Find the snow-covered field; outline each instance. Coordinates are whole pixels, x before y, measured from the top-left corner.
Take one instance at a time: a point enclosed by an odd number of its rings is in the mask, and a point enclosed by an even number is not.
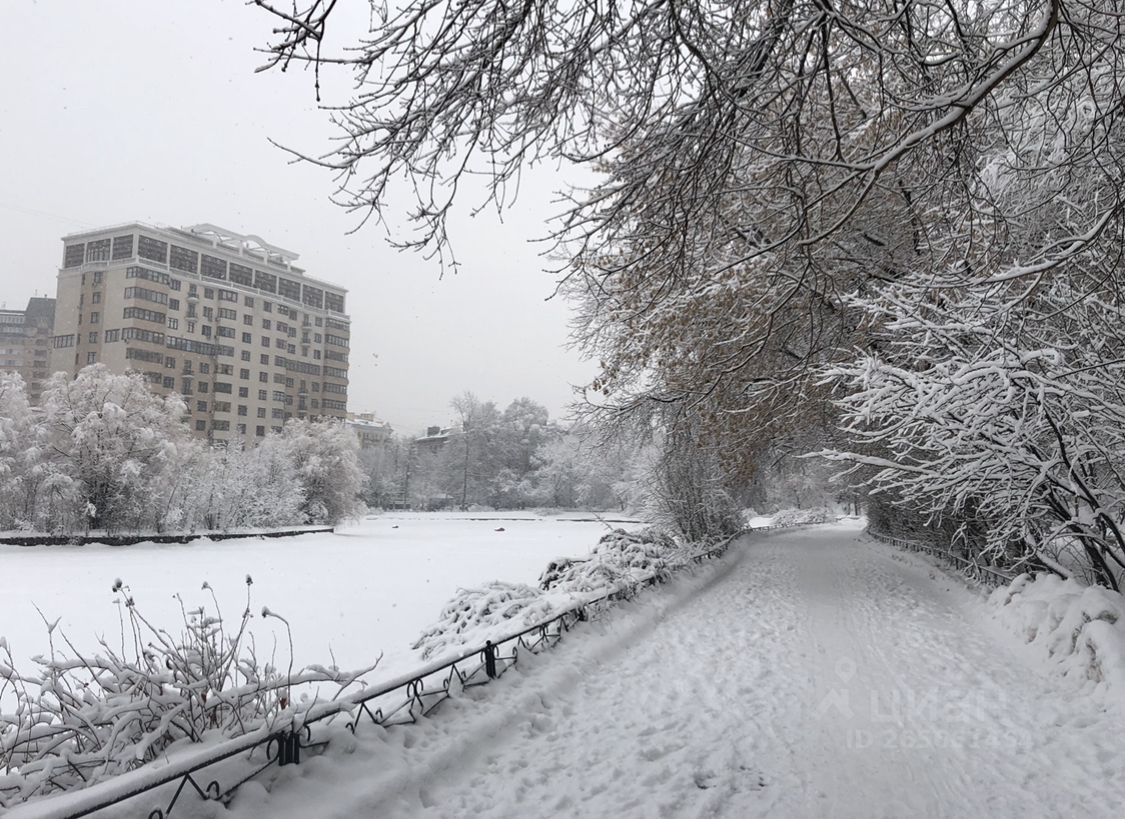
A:
[[[196,542],[188,544],[139,544],[121,547],[0,547],[0,630],[22,670],[33,671],[29,658],[48,650],[47,632],[36,606],[81,650],[95,650],[97,634],[113,644],[120,642],[119,610],[111,587],[118,577],[130,588],[139,610],[153,623],[175,632],[183,617],[174,594],[180,593],[187,607],[214,606],[201,585],[206,580],[217,593],[224,617],[236,621],[246,605],[245,575],[252,576],[251,607],[259,653],[272,651],[276,634],[278,659],[288,663],[288,638],[276,620],[263,621],[258,615],[263,605],[287,618],[292,626],[296,666],[334,661],[342,668],[362,668],[384,651],[384,659],[370,679],[389,677],[421,662],[410,646],[458,588],[498,579],[534,584],[550,558],[586,555],[609,527],[585,514],[542,516],[531,513],[403,513],[372,517],[337,532],[288,538]],[[629,523],[612,522],[613,527],[631,528]]]

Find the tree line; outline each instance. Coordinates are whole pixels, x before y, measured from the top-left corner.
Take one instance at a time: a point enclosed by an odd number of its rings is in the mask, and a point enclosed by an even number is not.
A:
[[[192,437],[183,420],[188,409],[178,395],[156,396],[139,373],[114,374],[98,363],[85,368],[73,379],[61,371],[49,379],[38,408],[30,405],[22,378],[15,373],[0,373],[0,529],[68,534],[96,531],[109,534],[129,532],[155,533],[287,526],[310,523],[333,524],[364,511],[360,495],[364,477],[358,463],[358,441],[340,422],[290,420],[279,434],[267,435],[256,448],[220,450]]]
[[[404,506],[417,509],[489,507],[503,509],[539,507],[615,510],[639,509],[645,505],[647,449],[624,439],[602,441],[580,426],[568,428],[551,419],[546,408],[527,397],[514,399],[504,409],[467,391],[451,400],[453,424],[436,435],[395,437],[382,447],[362,451],[361,462],[368,475],[366,499],[370,506],[385,508]]]
[[[682,528],[723,526],[725,501],[797,457],[817,454],[848,470],[849,491],[862,494],[876,525],[900,535],[945,539],[979,560],[1058,571],[1117,588],[1125,574],[1125,397],[1121,247],[1125,244],[1125,58],[1120,7],[1077,0],[951,0],[941,4],[870,0],[829,4],[812,0],[654,0],[642,3],[437,3],[409,0],[359,33],[326,26],[336,4],[307,0],[283,12],[266,0],[254,1],[272,17],[267,68],[308,60],[324,70],[354,71],[360,92],[332,109],[338,139],[327,157],[307,157],[336,173],[340,205],[380,215],[394,179],[414,180],[416,232],[400,242],[452,260],[446,225],[465,174],[483,174],[498,207],[507,204],[525,165],[548,158],[586,166],[599,178],[585,190],[565,191],[554,231],[566,295],[576,307],[575,340],[601,367],[588,392],[598,423],[661,433],[665,484],[683,500]]]

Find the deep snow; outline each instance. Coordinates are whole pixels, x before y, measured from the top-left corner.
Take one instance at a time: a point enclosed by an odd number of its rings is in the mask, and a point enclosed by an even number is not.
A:
[[[546,516],[529,513],[387,513],[340,529],[335,533],[282,538],[123,546],[41,547],[0,546],[0,636],[5,637],[21,670],[34,671],[30,657],[47,651],[47,633],[35,605],[83,651],[96,650],[96,635],[103,634],[113,645],[119,642],[120,626],[111,586],[118,577],[129,586],[139,608],[153,623],[178,634],[182,615],[173,594],[180,593],[188,607],[212,606],[210,595],[200,589],[205,580],[216,590],[225,618],[237,621],[246,605],[244,576],[252,576],[253,626],[260,652],[270,653],[276,637],[278,659],[288,663],[288,638],[275,619],[264,623],[257,614],[264,605],[288,618],[292,627],[297,666],[334,661],[344,669],[365,667],[384,651],[384,659],[369,679],[386,679],[423,662],[411,645],[460,587],[499,578],[534,584],[549,561],[560,556],[586,556],[610,527],[583,513]]]
[[[478,692],[450,702],[419,726],[386,730],[366,726],[355,739],[340,732],[328,754],[282,771],[273,782],[247,784],[224,815],[235,817],[552,817],[1000,817],[1117,817],[1125,781],[1125,720],[1088,697],[1076,696],[997,624],[984,596],[925,560],[862,537],[853,523],[749,538],[715,566],[621,610]]]

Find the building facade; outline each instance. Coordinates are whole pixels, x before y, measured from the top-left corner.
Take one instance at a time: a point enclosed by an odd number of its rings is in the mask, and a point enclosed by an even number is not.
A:
[[[291,418],[346,417],[350,336],[344,289],[309,276],[293,264],[299,256],[251,235],[238,234],[207,223],[178,230],[133,223],[64,236],[63,260],[59,276],[49,370],[76,373],[88,364],[103,363],[113,371],[138,370],[157,394],[179,393],[188,405],[191,430],[216,445],[253,444]]]
[[[55,299],[37,297],[29,299],[26,310],[0,309],[0,371],[18,372],[25,382],[29,399],[34,404],[39,404],[43,386],[50,372],[51,338],[55,307]]]
[[[348,413],[346,425],[355,433],[361,449],[375,449],[387,446],[391,441],[393,434],[393,429],[389,423],[377,418],[373,413],[368,412],[364,413]]]

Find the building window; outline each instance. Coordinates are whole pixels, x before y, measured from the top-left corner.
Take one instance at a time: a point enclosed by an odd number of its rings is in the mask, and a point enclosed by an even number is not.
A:
[[[96,324],[100,322],[100,313],[96,311],[90,313],[90,323]]]
[[[243,265],[233,262],[229,263],[229,281],[246,286],[253,286],[253,273],[252,269]]]
[[[239,398],[248,398],[249,392],[248,387],[239,387],[238,394]]]
[[[170,356],[166,356],[164,360],[164,364],[165,368],[174,369],[176,365],[176,359]]]
[[[83,263],[85,254],[85,248],[84,244],[66,246],[64,250],[64,268],[80,267]]]
[[[240,357],[242,361],[249,362],[251,359],[251,352],[244,350],[240,352]]]
[[[260,340],[261,342],[261,346],[268,348],[270,345],[270,341],[269,337],[262,336]]]
[[[243,305],[248,308],[253,309],[254,305],[254,298],[250,296],[244,296]]]
[[[160,324],[166,324],[166,314],[144,308],[136,307],[126,307],[123,311],[123,317],[126,319],[138,319]],[[91,314],[91,323],[97,323],[99,314],[95,312]]]
[[[204,298],[212,301],[215,297],[215,292],[214,288],[206,287],[204,289]]]
[[[111,239],[103,239],[89,242],[86,246],[86,262],[96,262],[107,261],[110,259],[111,247]]]
[[[249,380],[250,376],[250,370],[247,368],[240,368],[239,375],[240,379],[245,380]]]
[[[258,400],[263,401],[267,400],[268,394],[267,390],[263,389],[259,389],[258,394]]]
[[[139,256],[144,259],[166,263],[167,261],[167,243],[142,235],[138,237],[137,247]]]
[[[252,334],[248,332],[243,332],[241,336],[242,343],[247,344],[252,344]]]
[[[263,301],[262,307],[264,312],[268,313],[272,312],[273,306],[271,302],[267,301]]]
[[[179,299],[174,298],[170,298],[168,301],[168,306],[170,310],[180,310],[180,303]]]
[[[259,372],[259,381],[262,383],[268,383],[269,379],[269,376],[267,372]]]
[[[219,308],[218,313],[219,318],[222,319],[233,321],[237,319],[237,314],[235,310],[228,308]]]
[[[165,376],[163,379],[163,387],[167,389],[174,389],[174,378],[170,376]]]
[[[174,330],[178,329],[178,318],[167,318],[166,323],[169,330]]]
[[[262,319],[262,328],[266,330],[272,330],[272,325],[271,320],[267,319]]]
[[[228,420],[216,420],[212,422],[212,429],[215,431],[229,431],[230,425]]]
[[[244,417],[248,415],[248,407],[245,405],[238,405],[237,410],[237,415]]]
[[[91,298],[93,304],[101,304],[102,294],[99,290],[92,293],[92,300]]]
[[[112,239],[112,260],[119,260],[131,258],[133,254],[133,234],[115,237]]]
[[[195,429],[198,431],[206,431],[206,422],[203,418],[195,421]]]
[[[208,406],[207,402],[201,400],[197,402],[196,409],[200,412],[207,412]]]
[[[276,285],[277,280],[275,276],[262,271],[254,270],[254,286],[258,289],[266,292],[273,293],[277,292]]]
[[[112,330],[108,330],[104,332],[103,341],[107,343],[112,342],[116,342],[120,340],[120,329],[114,329]]]
[[[88,333],[88,343],[92,344],[96,344],[98,340],[98,331],[92,331]]]
[[[265,427],[259,424],[256,428],[256,437],[264,437],[265,433]]]
[[[226,279],[227,275],[227,264],[225,260],[205,254],[201,254],[201,267],[200,271],[203,276],[219,279]]]

